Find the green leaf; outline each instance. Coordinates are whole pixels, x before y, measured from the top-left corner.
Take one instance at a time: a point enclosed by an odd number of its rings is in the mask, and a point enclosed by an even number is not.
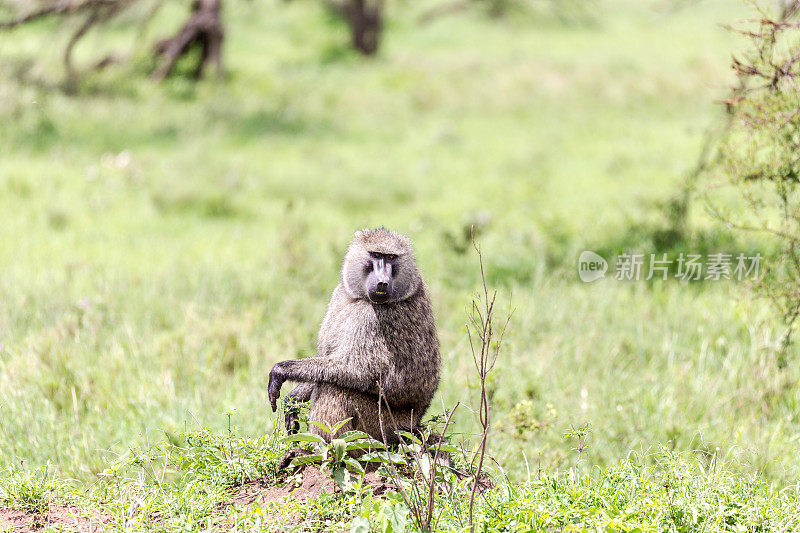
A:
[[[448,443],[442,442],[440,446],[439,445],[439,450],[446,452],[453,453],[458,453],[459,451],[457,447],[453,445]],[[431,447],[435,454],[435,451],[438,445]]]
[[[346,424],[353,419],[351,417],[341,421],[334,425],[330,432],[332,434],[334,434]]]
[[[351,430],[338,437],[346,442],[351,442],[358,439],[370,439],[369,435],[363,431]]]
[[[334,453],[334,460],[338,462],[344,458],[346,452],[347,444],[344,440],[340,439],[334,439],[332,442]]]
[[[363,440],[349,443],[347,447],[347,451],[354,450],[362,450],[366,449],[377,450],[381,450],[385,449],[384,445],[378,441],[373,439]]]
[[[403,456],[399,454],[391,452],[382,452],[371,452],[363,455],[358,459],[363,462],[376,462],[388,464],[389,463],[400,464],[405,465],[407,462]]]
[[[327,434],[331,435],[333,431],[330,427],[323,423],[315,421],[309,420],[308,423],[315,426],[323,431]]]
[[[368,519],[364,517],[357,517],[351,522],[350,529],[350,533],[369,533],[370,529],[370,523]]]
[[[364,469],[360,462],[352,458],[345,458],[343,461],[348,467],[362,475],[365,473]]]
[[[396,432],[396,433],[411,442],[415,443],[419,445],[422,445],[422,441],[415,435],[410,432],[401,430],[400,430]]]
[[[333,471],[332,478],[336,487],[341,488],[345,481],[346,469],[342,466],[337,466]]]
[[[392,504],[388,502],[381,510],[382,520],[382,528],[385,533],[401,533],[405,531],[408,521],[409,512],[406,506],[401,503]]]
[[[322,461],[323,459],[322,455],[318,454],[312,454],[308,455],[302,456],[294,458],[291,463],[294,466],[299,466],[310,463]]]
[[[306,433],[296,433],[298,434],[291,435],[284,438],[284,441],[289,442],[313,442],[321,444],[325,444],[326,443],[325,439],[316,434]]]
[[[423,475],[426,479],[430,477],[431,468],[432,464],[432,460],[430,456],[426,454],[424,454],[419,457],[418,464],[421,471]]]

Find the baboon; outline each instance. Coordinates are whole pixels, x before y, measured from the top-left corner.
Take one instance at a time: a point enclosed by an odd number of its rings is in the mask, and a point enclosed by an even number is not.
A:
[[[286,381],[300,382],[288,397],[301,402],[311,402],[309,420],[330,424],[352,418],[340,431],[361,430],[376,439],[394,443],[399,441],[394,429],[414,430],[428,407],[438,386],[440,366],[439,344],[429,294],[416,264],[410,239],[395,232],[381,228],[356,231],[342,264],[340,282],[334,290],[319,332],[317,356],[279,362],[270,371],[268,389],[272,410],[276,410],[282,384]],[[296,431],[296,413],[288,409],[285,422],[288,432]],[[325,438],[331,438],[315,426],[313,431]],[[384,399],[379,411],[379,390]]]

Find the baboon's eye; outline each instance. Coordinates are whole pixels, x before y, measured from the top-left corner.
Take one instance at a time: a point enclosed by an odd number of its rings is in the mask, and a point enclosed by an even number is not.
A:
[[[394,254],[387,254],[386,253],[385,258],[389,260],[394,260],[397,256]]]
[[[377,259],[381,258],[384,255],[378,252],[369,252],[370,256]]]

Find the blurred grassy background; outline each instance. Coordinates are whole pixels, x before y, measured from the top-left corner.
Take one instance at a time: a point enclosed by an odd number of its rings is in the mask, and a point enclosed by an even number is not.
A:
[[[662,2],[597,2],[593,24],[566,24],[542,10],[494,20],[479,12],[458,13],[421,26],[416,17],[434,3],[391,3],[382,51],[366,60],[348,50],[346,29],[314,1],[253,0],[225,5],[227,80],[195,83],[178,75],[158,85],[145,80],[150,63],[144,52],[127,65],[87,78],[73,94],[60,85],[60,43],[68,32],[47,22],[0,35],[0,464],[45,465],[86,480],[141,435],[176,434],[196,419],[213,428],[227,428],[226,410],[247,435],[263,433],[272,419],[264,394],[268,369],[280,359],[314,354],[316,333],[350,235],[360,227],[383,225],[411,235],[434,299],[444,358],[441,392],[444,405],[475,402],[475,383],[463,322],[478,276],[476,257],[464,252],[466,228],[477,223],[491,282],[517,311],[493,382],[496,429],[491,450],[514,477],[525,476],[525,461],[551,470],[563,464],[571,445],[560,436],[572,424],[593,423],[587,464],[613,465],[631,449],[666,446],[730,454],[743,470],[763,471],[772,481],[787,481],[800,474],[797,365],[777,372],[773,344],[778,333],[763,303],[751,300],[743,283],[623,283],[608,279],[587,286],[576,279],[576,257],[581,250],[658,252],[651,230],[663,223],[662,203],[676,193],[698,156],[705,130],[721,118],[731,56],[743,43],[720,26],[749,12],[740,2],[708,0],[675,11]],[[714,224],[695,206],[689,239],[672,244],[670,251],[769,250],[769,243],[743,239]],[[90,35],[75,54],[80,62],[138,38],[123,22],[101,35]],[[168,5],[146,32],[146,42],[174,30],[185,18],[184,6]],[[458,430],[476,428],[470,412],[460,411]]]

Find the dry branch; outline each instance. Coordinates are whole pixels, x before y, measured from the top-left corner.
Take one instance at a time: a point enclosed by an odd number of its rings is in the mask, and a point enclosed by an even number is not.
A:
[[[0,21],[0,29],[10,29],[38,19],[54,15],[62,15],[73,14],[89,10],[101,8],[114,8],[120,4],[127,3],[122,0],[87,0],[83,2],[69,2],[59,1],[8,21]]]
[[[221,7],[221,0],[196,0],[193,5],[192,12],[188,20],[174,37],[165,39],[157,43],[155,47],[155,54],[162,57],[162,65],[151,74],[153,79],[160,80],[166,77],[173,69],[178,60],[190,50],[193,45],[198,44],[202,47],[202,54],[195,71],[195,76],[200,78],[207,63],[214,63],[218,76],[222,74],[222,46],[224,38],[224,30],[220,19]]]
[[[495,305],[497,293],[488,289],[481,249],[472,236],[472,241],[479,260],[481,279],[481,287],[473,300],[467,328],[470,348],[480,383],[479,419],[482,430],[480,443],[473,457],[472,464],[477,460],[477,466],[474,470],[474,480],[470,495],[468,513],[470,530],[474,531],[473,515],[475,496],[479,489],[479,481],[483,475],[483,469],[489,433],[491,428],[489,392],[487,386],[487,379],[497,360],[504,336],[511,318],[513,311],[508,314],[505,321],[499,331],[495,331],[494,320]]]

